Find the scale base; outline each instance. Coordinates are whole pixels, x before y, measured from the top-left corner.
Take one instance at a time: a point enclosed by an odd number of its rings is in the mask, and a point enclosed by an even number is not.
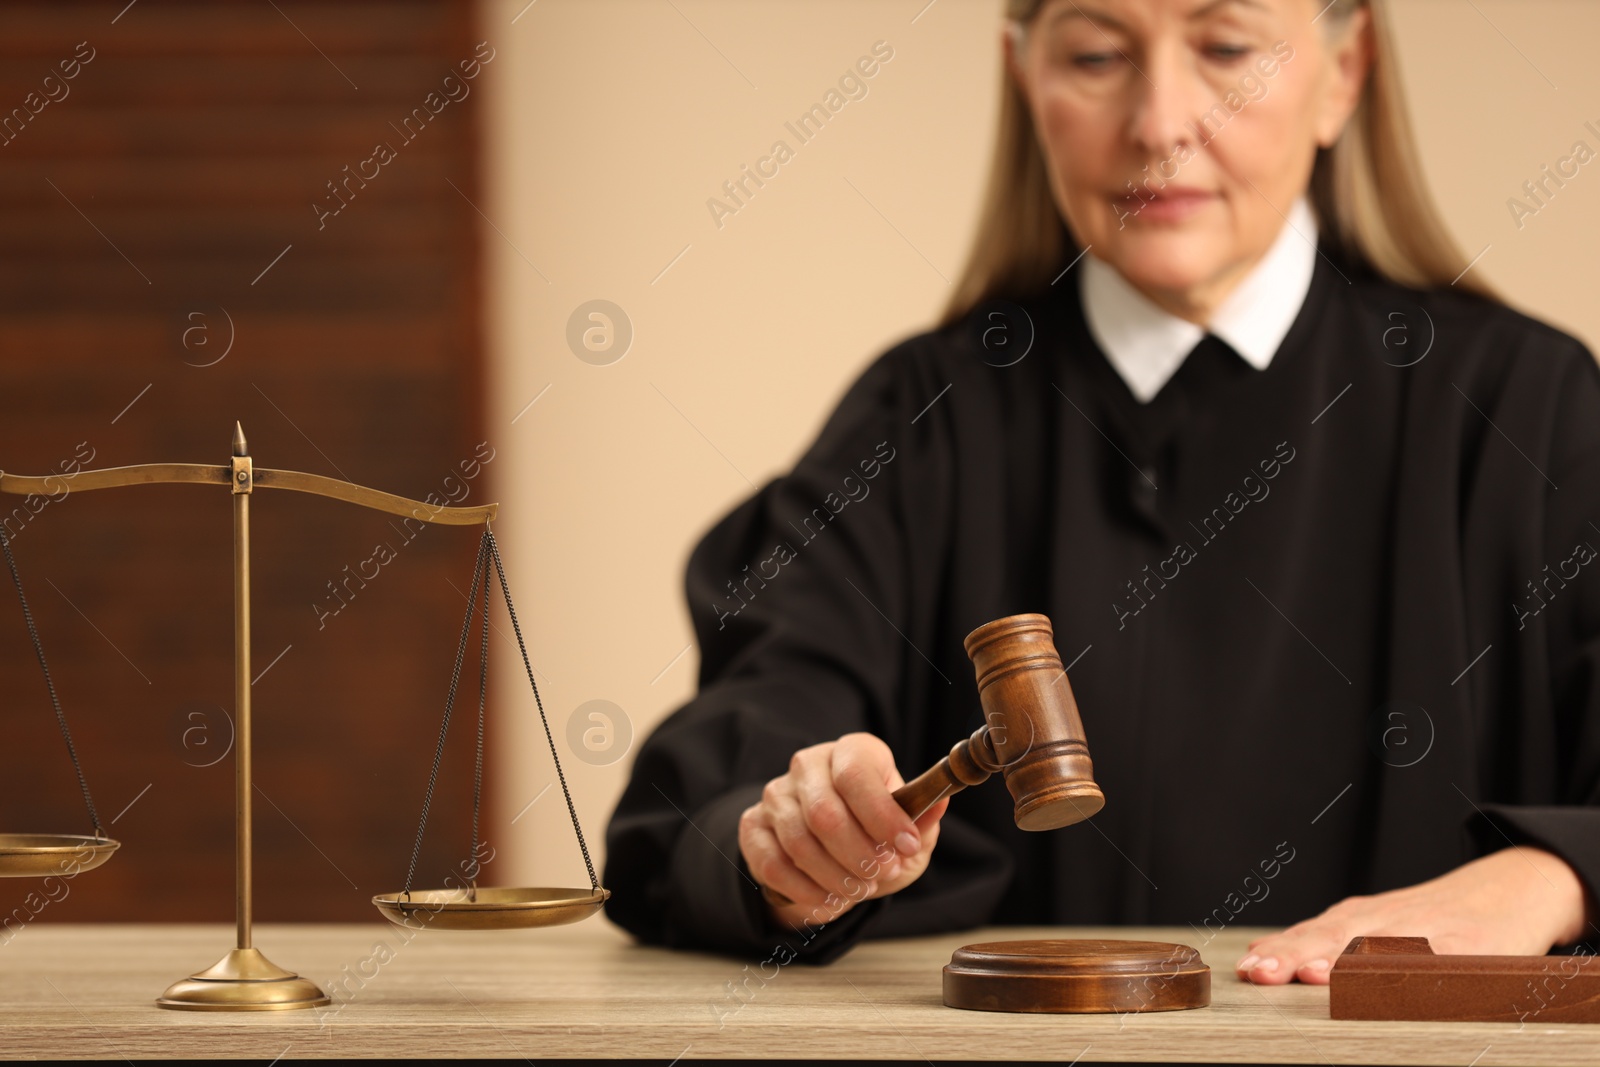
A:
[[[249,1011],[309,1008],[330,1004],[330,998],[313,982],[276,966],[257,949],[233,949],[213,966],[171,985],[156,1002],[159,1007],[180,1010]]]

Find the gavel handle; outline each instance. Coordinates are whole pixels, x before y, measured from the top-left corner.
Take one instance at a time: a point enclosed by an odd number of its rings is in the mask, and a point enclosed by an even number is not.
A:
[[[984,726],[953,746],[950,753],[931,768],[892,793],[893,799],[915,820],[941,799],[971,786],[980,784],[1000,768],[988,732],[988,726]]]
[[[949,754],[932,767],[891,794],[900,807],[915,820],[941,799],[971,786],[980,784],[1001,768],[985,725],[955,745]],[[771,887],[761,886],[761,893],[767,901],[777,907],[788,906],[794,902]]]

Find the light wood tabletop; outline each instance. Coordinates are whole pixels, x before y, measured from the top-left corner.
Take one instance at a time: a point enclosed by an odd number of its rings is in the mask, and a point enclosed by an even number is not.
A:
[[[313,1058],[651,1059],[669,1061],[764,1059],[1128,1061],[1441,1064],[1600,1064],[1600,1028],[1577,1025],[1342,1022],[1329,1019],[1327,987],[1256,987],[1237,981],[1230,968],[1259,929],[1229,929],[1208,943],[1191,928],[993,928],[940,937],[867,942],[832,965],[749,965],[729,958],[640,947],[599,919],[566,928],[503,933],[406,932],[386,925],[259,926],[254,941],[274,962],[316,980],[334,999],[326,1009],[252,1013],[193,1013],[158,1009],[153,1002],[170,982],[211,964],[232,946],[232,926],[34,924],[0,947],[0,1059]],[[1163,1013],[1081,1016],[999,1014],[946,1008],[941,1004],[941,968],[960,944],[1029,937],[1105,937],[1178,941],[1197,947],[1213,970],[1212,1003],[1207,1008]]]

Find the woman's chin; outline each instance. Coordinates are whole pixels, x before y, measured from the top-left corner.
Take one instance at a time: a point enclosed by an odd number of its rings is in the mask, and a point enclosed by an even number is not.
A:
[[[1171,292],[1187,292],[1205,284],[1214,278],[1223,265],[1213,242],[1180,236],[1154,235],[1133,240],[1106,257],[1130,284],[1142,291],[1159,290]]]

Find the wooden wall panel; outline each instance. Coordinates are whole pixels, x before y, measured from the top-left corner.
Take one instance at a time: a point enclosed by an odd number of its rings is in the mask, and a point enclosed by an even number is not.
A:
[[[463,3],[51,2],[9,2],[0,16],[0,123],[35,92],[62,95],[0,137],[0,470],[41,474],[90,449],[93,467],[163,461],[225,463],[234,419],[243,421],[257,465],[311,471],[417,497],[440,491],[480,442],[483,365],[478,321],[476,95],[447,103],[408,143],[393,129],[475,51],[472,6]],[[385,516],[322,499],[263,491],[253,500],[258,919],[374,919],[368,897],[399,885],[417,820],[475,548],[475,531],[432,526],[410,540]],[[18,497],[0,495],[0,507],[99,808],[125,846],[108,866],[79,877],[36,921],[227,920],[232,910],[232,759],[205,765],[227,744],[232,700],[230,497],[218,488],[175,486],[74,493],[29,515]],[[0,602],[0,831],[87,832],[87,821],[7,576]],[[472,709],[455,731],[423,861],[423,883],[436,885],[467,851]],[[396,156],[321,228],[311,204],[383,141]],[[320,619],[313,606],[381,543],[396,555],[336,616]],[[35,883],[0,881],[0,917],[14,913]],[[488,501],[493,461],[465,484],[470,504]],[[94,52],[66,82],[59,63]]]

